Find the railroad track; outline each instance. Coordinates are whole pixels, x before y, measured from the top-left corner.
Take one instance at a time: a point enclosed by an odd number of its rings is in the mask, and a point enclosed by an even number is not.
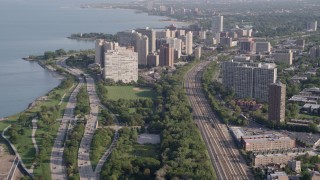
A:
[[[213,112],[209,103],[203,92],[202,87],[201,81],[203,72],[206,67],[210,62],[206,61],[200,63],[191,69],[187,74],[185,80],[185,86],[187,94],[193,110],[194,119],[199,129],[207,147],[210,158],[217,175],[218,179],[228,179],[233,180],[237,179],[241,180],[252,179],[251,173],[244,160],[241,156],[234,143],[225,125],[220,122]]]

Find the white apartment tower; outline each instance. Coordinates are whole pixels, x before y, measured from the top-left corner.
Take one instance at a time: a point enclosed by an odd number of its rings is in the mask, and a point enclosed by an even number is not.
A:
[[[138,53],[134,52],[132,49],[128,49],[124,47],[118,47],[114,50],[111,50],[105,53],[104,79],[111,79],[115,81],[115,82],[122,81],[125,83],[129,83],[133,81],[136,82],[138,79]]]
[[[166,41],[167,45],[168,43],[170,48],[171,47],[178,52],[178,58],[180,58],[182,49],[182,40],[177,38],[167,38]]]
[[[186,55],[191,55],[193,52],[192,48],[193,42],[193,33],[190,31],[186,33]]]
[[[136,29],[136,32],[141,33],[143,35],[147,36],[148,38],[148,50],[151,52],[155,52],[156,50],[156,31],[152,29],[151,29],[148,27],[144,28],[146,29]]]
[[[219,16],[213,16],[212,21],[212,27],[211,31],[212,29],[212,34],[217,34],[215,33],[223,32],[223,16],[217,15]]]

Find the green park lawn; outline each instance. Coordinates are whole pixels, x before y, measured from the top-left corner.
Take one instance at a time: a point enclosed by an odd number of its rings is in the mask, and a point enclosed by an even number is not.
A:
[[[25,129],[25,134],[18,139],[17,138],[17,143],[15,144],[14,145],[19,153],[23,161],[27,168],[30,168],[34,160],[35,156],[35,149],[33,145],[31,137],[32,129],[30,128],[31,129],[27,128],[29,129]]]
[[[106,86],[106,87],[108,91],[108,98],[110,98],[112,100],[125,99],[129,100],[134,99],[154,98],[156,93],[151,90],[152,89],[133,87],[135,86]]]

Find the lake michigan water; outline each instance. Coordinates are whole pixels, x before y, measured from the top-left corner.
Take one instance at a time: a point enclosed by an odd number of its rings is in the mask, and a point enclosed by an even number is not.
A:
[[[92,49],[94,45],[93,42],[81,42],[74,40],[67,39],[66,37],[73,33],[84,32],[94,32],[115,33],[119,31],[131,29],[139,27],[165,27],[170,22],[158,21],[164,17],[149,16],[146,14],[135,14],[133,10],[113,9],[87,9],[79,8],[81,4],[85,3],[108,2],[119,2],[119,0],[106,0],[108,1],[97,0],[0,0],[0,117],[5,117],[23,111],[34,99],[45,94],[59,84],[60,80],[49,72],[41,68],[38,64],[21,60],[22,57],[32,54],[37,55],[43,54],[44,51],[62,48],[67,50]]]

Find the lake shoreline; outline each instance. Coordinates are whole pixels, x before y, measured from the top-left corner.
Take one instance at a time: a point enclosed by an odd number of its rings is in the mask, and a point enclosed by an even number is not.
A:
[[[45,65],[38,61],[39,60],[34,60],[32,61],[27,61],[30,63],[36,63],[42,68],[53,75],[53,77],[60,81],[60,83],[56,86],[46,92],[42,95],[37,97],[31,102],[30,102],[24,110],[18,112],[4,117],[0,117],[0,121],[4,121],[9,119],[10,117],[15,116],[24,112],[31,108],[37,101],[51,92],[61,84],[63,79],[66,77],[58,73],[56,68],[55,70],[52,66],[48,67],[48,65]]]

